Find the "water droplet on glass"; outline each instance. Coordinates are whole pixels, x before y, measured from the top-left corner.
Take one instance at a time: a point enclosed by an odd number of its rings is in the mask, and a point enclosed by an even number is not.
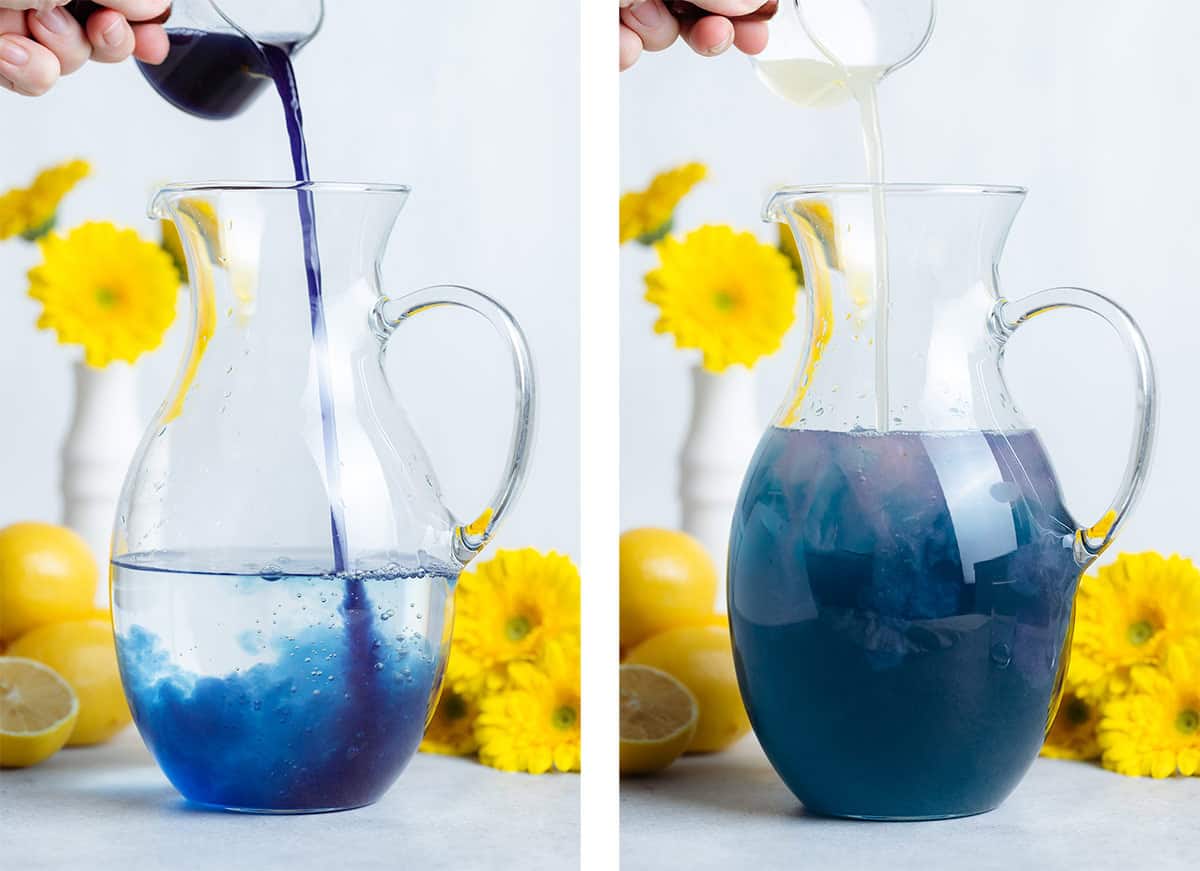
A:
[[[992,662],[1001,668],[1005,668],[1010,664],[1012,656],[1011,646],[1005,642],[998,642],[992,645],[991,652],[991,658]]]
[[[260,576],[264,581],[271,582],[280,580],[283,576],[282,570],[279,566],[272,564],[268,564],[261,569]]]

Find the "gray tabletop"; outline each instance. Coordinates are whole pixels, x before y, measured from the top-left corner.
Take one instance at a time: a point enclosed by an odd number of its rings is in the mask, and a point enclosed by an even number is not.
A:
[[[106,746],[61,752],[35,768],[0,772],[0,865],[5,869],[213,869],[399,869],[569,869],[579,867],[579,778],[574,775],[534,776],[497,772],[467,760],[418,755],[384,799],[374,806],[344,813],[278,817],[241,815],[197,810],[183,802],[161,774],[132,728]]]
[[[751,736],[726,753],[682,759],[658,777],[621,782],[621,871],[730,869],[839,871],[843,869],[955,869],[1019,871],[1104,871],[1108,869],[1196,869],[1200,839],[1200,778],[1177,778],[1166,781],[1126,778],[1089,765],[1040,759],[1011,797],[996,811],[967,819],[920,823],[866,823],[809,817],[772,770]]]

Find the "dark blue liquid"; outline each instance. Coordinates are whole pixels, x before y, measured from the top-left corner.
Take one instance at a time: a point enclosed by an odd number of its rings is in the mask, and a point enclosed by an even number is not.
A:
[[[440,639],[396,634],[395,604],[403,605],[407,576],[381,574],[349,584],[338,577],[204,575],[116,563],[114,587],[121,675],[137,727],[166,776],[191,801],[222,808],[283,812],[346,809],[374,802],[389,788],[416,751],[422,737],[431,697],[441,677]],[[185,631],[169,615],[184,609],[199,619],[237,607],[262,619],[225,617],[225,624],[271,626],[283,601],[288,621],[306,626],[300,632],[234,632],[254,665],[230,672],[230,667],[209,668],[215,654]],[[437,583],[434,605],[441,606],[453,577],[422,575],[414,583]],[[278,593],[274,608],[262,611],[263,593]],[[358,591],[338,604],[336,592],[345,585]],[[157,585],[169,598],[146,594]],[[137,608],[152,599],[160,610]]]
[[[314,199],[311,189],[301,188],[297,193],[303,243],[309,304],[323,433],[327,490],[330,501],[330,525],[335,572],[344,572],[348,566],[343,504],[340,483],[341,466],[329,363],[329,343],[325,317]],[[300,182],[311,180],[303,126],[303,118],[297,84],[288,49],[281,45],[261,44],[259,48],[266,61],[282,102],[296,180]],[[351,596],[355,591],[348,585],[347,596]]]
[[[290,56],[297,42],[289,39],[259,43],[240,35],[173,28],[167,32],[171,47],[166,60],[160,65],[139,64],[144,75],[165,99],[182,110],[207,119],[226,119],[240,112],[269,82],[274,82],[282,103],[296,182],[311,181],[300,100]],[[340,459],[329,362],[329,340],[326,326],[314,199],[311,190],[303,189],[297,191],[316,372],[322,423],[326,483],[330,502],[330,526],[334,571],[343,572],[349,565],[340,482]]]
[[[263,55],[252,41],[237,34],[205,32],[187,29],[172,29],[168,31],[170,47],[167,57],[161,64],[153,65],[139,62],[139,67],[145,77],[166,100],[181,110],[202,118],[216,120],[229,119],[243,110],[271,83],[271,70]],[[284,42],[279,45],[283,51],[290,52],[292,44]]]
[[[761,443],[742,490],[733,525],[729,562],[729,609],[738,677],[754,729],[775,770],[811,812],[874,818],[931,818],[979,813],[995,807],[1012,791],[1038,753],[1061,685],[1073,598],[1080,572],[1071,550],[1074,528],[1041,443],[1033,432],[927,434],[814,432],[772,429]]]

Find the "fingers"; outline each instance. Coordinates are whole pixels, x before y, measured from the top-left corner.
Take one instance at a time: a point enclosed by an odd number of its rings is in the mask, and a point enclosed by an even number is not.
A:
[[[695,5],[717,15],[731,18],[749,14],[758,10],[763,4],[764,0],[691,0]]]
[[[703,17],[691,24],[683,26],[683,38],[696,53],[705,56],[719,55],[733,45],[735,37],[735,26],[726,18],[721,16],[712,15]]]
[[[140,25],[134,24],[133,29],[135,41],[134,56],[139,60],[147,63],[156,65],[165,60],[169,50],[169,42],[165,29],[160,25]]]
[[[123,15],[116,11],[106,9],[93,13],[88,20],[86,29],[88,38],[92,46],[92,59],[105,63],[117,63],[125,60],[134,52],[135,40],[132,28]]]
[[[100,0],[100,4],[119,13],[130,22],[147,21],[157,17],[169,9],[172,0]]]
[[[620,71],[624,71],[634,65],[642,51],[642,45],[641,38],[624,24],[620,24],[619,49],[620,58],[619,67]]]
[[[765,49],[768,41],[769,28],[767,22],[734,22],[734,29],[735,33],[734,40],[734,46],[746,55],[757,55]]]
[[[61,74],[65,75],[75,72],[90,58],[92,49],[83,29],[74,18],[61,8],[53,7],[41,12],[28,14],[26,20],[28,31],[32,37],[55,54],[59,62]]]
[[[0,85],[26,96],[42,96],[58,81],[61,70],[58,58],[47,48],[24,36],[8,33],[0,37]]]
[[[660,51],[672,45],[680,33],[678,22],[668,11],[661,0],[642,0],[622,9],[620,13],[621,22],[639,37],[644,51]]]

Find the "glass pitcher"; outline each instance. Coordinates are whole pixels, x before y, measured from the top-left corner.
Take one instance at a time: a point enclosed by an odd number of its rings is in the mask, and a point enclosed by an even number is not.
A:
[[[1112,542],[1139,494],[1149,465],[1155,425],[1154,377],[1148,349],[1136,325],[1118,305],[1088,290],[1056,287],[1012,302],[1001,295],[996,264],[1024,193],[1019,187],[883,185],[888,235],[886,330],[881,330],[876,297],[872,184],[781,189],[767,204],[765,219],[788,223],[801,249],[809,341],[796,377],[746,473],[732,527],[729,561],[729,612],[739,683],[754,729],[774,768],[810,812],[868,819],[934,819],[974,814],[994,808],[1011,792],[1036,757],[1057,706],[1067,662],[1074,595],[1081,572]],[[1039,437],[1020,416],[1000,369],[1008,337],[1034,315],[1078,308],[1102,316],[1122,338],[1135,363],[1139,420],[1121,489],[1101,523],[1085,528],[1069,515]]]
[[[453,588],[460,571],[492,537],[514,499],[527,467],[534,414],[534,388],[529,349],[517,324],[501,305],[465,287],[432,287],[391,299],[381,289],[380,258],[409,189],[383,185],[238,183],[166,187],[153,200],[151,216],[173,220],[184,243],[190,281],[192,323],[189,348],[174,384],[137,450],[119,504],[112,545],[112,603],[121,675],[137,727],[170,781],[191,801],[228,810],[306,812],[359,807],[380,797],[416,751],[439,691],[452,627]],[[443,305],[467,308],[486,318],[511,347],[516,382],[516,416],[505,477],[490,504],[471,523],[458,522],[444,504],[434,471],[399,402],[406,385],[388,383],[383,364],[384,351],[408,320]],[[323,281],[319,299],[308,298],[296,193],[310,191],[315,205]],[[315,307],[323,314],[324,333],[315,331]],[[447,422],[460,427],[467,418],[458,410]]]

